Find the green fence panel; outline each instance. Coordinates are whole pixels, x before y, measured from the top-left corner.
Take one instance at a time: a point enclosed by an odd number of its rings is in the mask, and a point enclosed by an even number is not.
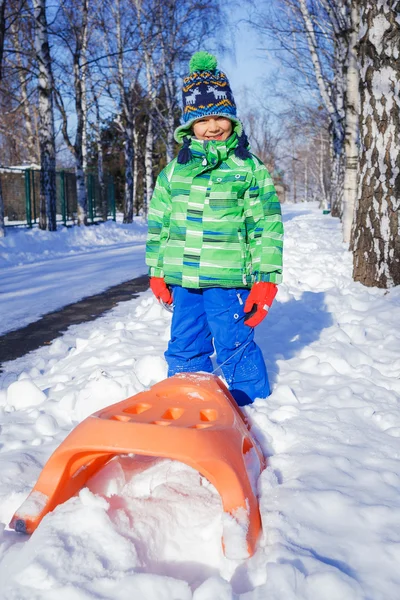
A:
[[[30,228],[38,222],[40,210],[40,171],[29,168],[25,169],[1,168],[6,224],[7,226],[20,225],[26,225]],[[77,210],[76,176],[73,170],[65,169],[56,173],[56,200],[57,222],[67,225],[76,222]],[[88,205],[88,220],[92,223],[103,217],[102,195],[97,173],[87,173],[86,178]],[[107,210],[107,216],[116,221],[116,191],[114,179],[108,174],[104,174],[104,192],[106,196]]]
[[[31,184],[30,169],[26,169],[25,172],[25,192],[26,214],[26,218],[28,227],[31,228],[32,226],[32,222],[31,199]]]

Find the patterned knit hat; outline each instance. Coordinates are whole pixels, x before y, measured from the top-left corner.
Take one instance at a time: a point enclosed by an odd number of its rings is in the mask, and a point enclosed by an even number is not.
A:
[[[250,156],[247,146],[247,138],[243,131],[243,127],[237,116],[235,101],[226,74],[217,69],[217,58],[207,52],[197,52],[192,57],[189,64],[190,74],[183,81],[182,96],[183,104],[182,123],[175,131],[175,139],[179,142],[184,141],[184,145],[188,147],[190,141],[185,136],[195,121],[202,118],[212,116],[223,116],[234,122],[236,132],[239,138],[239,151],[234,153],[241,158],[246,158]],[[187,154],[181,152],[177,162],[188,162],[182,158]]]

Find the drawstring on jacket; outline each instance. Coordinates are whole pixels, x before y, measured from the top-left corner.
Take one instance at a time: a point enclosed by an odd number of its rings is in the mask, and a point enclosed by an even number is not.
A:
[[[191,159],[192,161],[192,153],[190,149],[191,138],[189,136],[185,136],[183,139],[183,145],[178,154],[177,161],[180,164],[187,164]]]
[[[235,156],[243,160],[247,158],[251,158],[251,154],[248,148],[248,140],[247,136],[244,131],[243,131],[239,137],[238,138],[238,144],[234,151]]]

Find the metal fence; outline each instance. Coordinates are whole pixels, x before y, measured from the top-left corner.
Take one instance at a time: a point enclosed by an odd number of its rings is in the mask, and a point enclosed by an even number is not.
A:
[[[0,173],[4,203],[5,226],[25,225],[29,227],[38,222],[39,218],[40,176],[40,171],[31,169],[0,168]],[[64,170],[56,172],[56,221],[65,225],[74,224],[77,220],[77,207],[76,178],[73,172]],[[86,185],[88,201],[87,212],[89,222],[94,222],[102,218],[102,207],[100,187],[97,175],[88,172],[86,176]],[[115,192],[114,179],[109,175],[105,175],[105,186],[107,198],[107,215],[115,221],[116,215]]]

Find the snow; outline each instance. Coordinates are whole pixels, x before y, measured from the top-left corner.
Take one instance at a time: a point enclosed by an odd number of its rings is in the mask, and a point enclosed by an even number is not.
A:
[[[15,228],[7,228],[7,235],[0,239],[0,313],[2,317],[0,324],[0,334],[22,327],[36,320],[41,316],[88,296],[99,293],[107,288],[132,279],[147,272],[144,260],[144,247],[147,229],[143,220],[137,217],[132,225],[124,225],[111,221],[83,228],[77,227],[70,228],[62,227],[56,232],[41,231],[36,227],[30,230]]]
[[[254,557],[242,559],[246,520],[225,515],[215,487],[185,464],[157,458],[120,456],[101,469],[81,492],[46,516],[30,538],[14,532],[6,525],[28,495],[51,453],[77,424],[90,413],[143,390],[166,377],[165,352],[171,315],[155,302],[150,292],[122,304],[95,321],[72,327],[51,344],[5,365],[0,377],[0,541],[0,600],[87,600],[91,599],[196,600],[393,600],[399,596],[400,522],[400,408],[400,288],[386,290],[365,287],[351,280],[352,258],[342,243],[339,221],[319,212],[316,205],[283,205],[285,221],[285,276],[269,315],[256,331],[270,374],[273,394],[244,409],[254,434],[269,461],[257,484],[264,531]],[[13,288],[20,294],[33,277],[24,270],[31,258],[27,249],[36,233],[18,232],[22,243],[8,248],[9,271],[18,267],[12,258],[16,252],[22,277],[8,281],[8,299],[2,299],[6,313],[14,311]],[[118,236],[132,235],[132,263],[143,261],[143,245],[137,241],[137,230],[114,225],[109,262],[119,263]],[[57,270],[73,256],[82,267],[87,249],[71,240],[70,250],[65,246],[57,257]],[[93,268],[84,272],[85,286],[90,288],[104,257],[97,246],[89,250]],[[228,557],[222,553],[221,534],[228,540]],[[52,256],[41,264],[50,277]],[[38,295],[46,303],[46,291]],[[72,280],[69,294],[75,293]]]

